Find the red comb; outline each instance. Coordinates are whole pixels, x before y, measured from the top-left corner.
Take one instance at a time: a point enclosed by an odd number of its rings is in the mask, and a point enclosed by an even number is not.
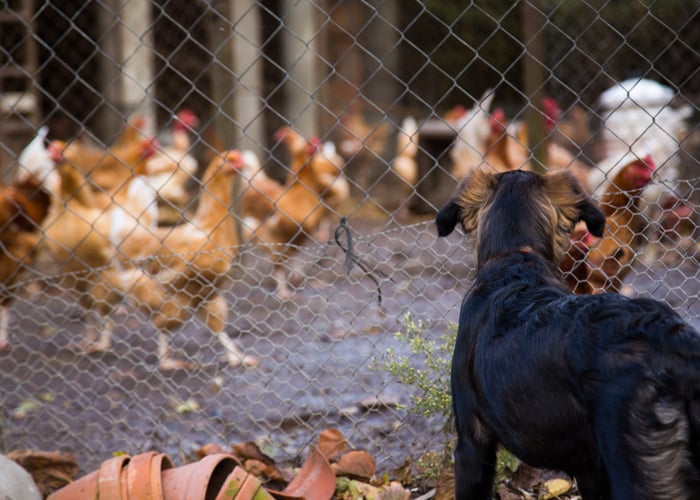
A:
[[[491,114],[489,118],[490,127],[493,133],[501,133],[505,130],[506,122],[506,118],[504,110],[501,108],[496,108]]]
[[[559,118],[561,113],[561,109],[557,101],[550,97],[544,97],[542,100],[542,107],[545,117],[545,124],[548,131],[552,129]]]

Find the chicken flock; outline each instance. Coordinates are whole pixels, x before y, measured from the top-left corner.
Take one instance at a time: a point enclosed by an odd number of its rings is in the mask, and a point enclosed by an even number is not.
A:
[[[55,277],[62,289],[71,290],[84,310],[86,331],[79,348],[89,352],[110,350],[114,310],[127,304],[143,312],[157,330],[159,368],[165,370],[189,367],[186,362],[171,355],[169,336],[192,316],[197,316],[219,343],[230,366],[255,366],[259,359],[244,352],[225,331],[229,310],[221,291],[243,244],[259,245],[269,256],[276,295],[282,301],[292,296],[287,261],[307,241],[330,239],[330,228],[350,196],[350,184],[344,173],[345,164],[369,148],[371,156],[378,154],[377,136],[387,140],[390,121],[373,127],[356,118],[342,121],[347,137],[336,151],[335,143],[305,137],[288,125],[277,131],[273,140],[284,148],[288,159],[283,180],[269,175],[254,152],[220,149],[201,168],[191,145],[198,118],[186,109],[176,115],[166,145],[143,132],[143,120],[137,117],[126,124],[120,136],[106,149],[79,139],[68,141],[49,140],[47,127],[42,127],[17,159],[19,167],[12,181],[0,187],[0,290],[0,350],[9,348],[9,313],[16,286],[28,271]],[[607,136],[607,156],[594,166],[581,160],[570,146],[590,141],[591,133],[583,108],[573,107],[564,118],[556,102],[548,98],[540,104],[546,132],[546,168],[567,169],[600,201],[608,220],[604,237],[595,239],[583,226],[574,232],[569,253],[559,266],[574,293],[596,293],[623,289],[623,282],[648,234],[654,216],[651,206],[683,207],[664,212],[694,223],[695,207],[678,200],[672,185],[678,178],[674,155],[683,129],[674,130],[675,149],[649,139],[650,148],[622,148]],[[527,143],[527,126],[517,120],[508,120],[502,108],[491,109],[495,93],[489,92],[470,109],[459,106],[442,117],[458,136],[450,150],[452,174],[457,181],[474,168],[501,170],[530,169],[534,161]],[[408,115],[396,129],[395,153],[390,165],[400,189],[410,195],[419,181],[418,158],[420,129],[418,120]],[[605,94],[611,137],[625,137],[624,122],[618,115],[631,91],[621,85],[623,97]]]

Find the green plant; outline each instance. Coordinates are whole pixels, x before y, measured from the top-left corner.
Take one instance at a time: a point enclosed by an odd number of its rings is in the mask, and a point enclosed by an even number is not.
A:
[[[400,383],[418,388],[416,393],[411,395],[411,405],[407,407],[407,411],[429,417],[437,415],[449,416],[451,412],[451,398],[449,390],[450,367],[451,357],[455,342],[457,329],[454,323],[448,325],[447,330],[440,338],[438,342],[428,339],[427,335],[431,323],[415,319],[407,312],[402,323],[403,329],[395,334],[395,338],[400,342],[409,346],[412,356],[399,356],[393,348],[389,348],[384,355],[382,365],[384,369]]]
[[[427,417],[442,416],[447,419],[443,428],[445,439],[443,449],[438,452],[429,452],[418,459],[417,464],[425,480],[436,480],[444,468],[451,465],[451,458],[454,441],[454,430],[452,424],[452,412],[450,386],[451,359],[457,335],[457,324],[449,323],[445,332],[435,341],[428,338],[431,322],[413,318],[408,312],[402,322],[402,329],[394,335],[399,342],[408,346],[411,355],[399,356],[393,348],[388,348],[383,357],[381,367],[399,382],[417,389],[415,393],[410,396],[411,404],[405,408],[409,412]],[[502,448],[498,451],[496,467],[496,478],[499,483],[518,468],[518,459],[507,450]]]

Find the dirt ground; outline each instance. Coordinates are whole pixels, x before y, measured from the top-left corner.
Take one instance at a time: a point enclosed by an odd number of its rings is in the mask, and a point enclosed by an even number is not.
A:
[[[359,209],[349,221],[355,254],[368,271],[357,263],[348,271],[346,253],[331,239],[327,243],[305,247],[290,263],[303,278],[291,300],[281,301],[273,294],[269,261],[258,249],[243,247],[223,292],[231,308],[226,330],[246,351],[262,358],[257,369],[229,368],[221,359],[221,348],[196,319],[189,322],[173,336],[171,344],[179,354],[196,363],[195,369],[164,374],[157,370],[155,330],[128,302],[114,316],[117,327],[111,352],[87,356],[69,347],[83,334],[83,314],[72,297],[51,286],[27,286],[11,311],[11,351],[0,353],[0,383],[2,402],[0,443],[4,450],[23,448],[69,452],[77,456],[82,473],[90,471],[117,451],[137,453],[151,449],[168,452],[177,464],[188,461],[196,449],[209,442],[227,445],[253,440],[280,464],[298,465],[323,428],[338,427],[353,446],[375,455],[379,472],[388,472],[426,451],[440,449],[444,439],[441,419],[425,419],[405,411],[412,389],[393,380],[377,363],[389,348],[407,356],[410,351],[393,337],[406,313],[431,321],[431,334],[437,339],[457,317],[457,309],[469,282],[472,258],[463,237],[457,233],[438,241],[431,217],[402,218],[388,222],[371,209]],[[687,257],[672,263],[652,254],[642,257],[627,282],[635,293],[668,301],[696,327],[700,327],[698,261]]]

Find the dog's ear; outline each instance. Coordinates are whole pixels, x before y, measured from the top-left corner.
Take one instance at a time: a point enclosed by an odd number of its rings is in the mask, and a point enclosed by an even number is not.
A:
[[[460,182],[453,195],[438,213],[436,219],[438,234],[441,237],[449,235],[454,229],[459,221],[461,222],[464,232],[469,233],[477,228],[479,213],[491,193],[495,190],[496,182],[493,174],[487,173],[480,169],[476,169]]]
[[[592,199],[583,188],[578,180],[568,170],[558,170],[545,175],[545,189],[549,197],[562,217],[562,220],[567,221],[571,224],[570,228],[562,227],[567,232],[572,230],[575,223],[583,220],[586,224],[589,232],[595,236],[601,237],[605,226],[605,217]]]
[[[441,210],[437,213],[436,220],[436,224],[439,237],[444,237],[450,235],[459,221],[460,209],[453,197],[440,209]]]
[[[585,222],[588,230],[593,236],[602,237],[605,226],[606,219],[604,214],[602,212],[592,201],[589,197],[587,197],[578,204],[579,214],[579,219]]]

